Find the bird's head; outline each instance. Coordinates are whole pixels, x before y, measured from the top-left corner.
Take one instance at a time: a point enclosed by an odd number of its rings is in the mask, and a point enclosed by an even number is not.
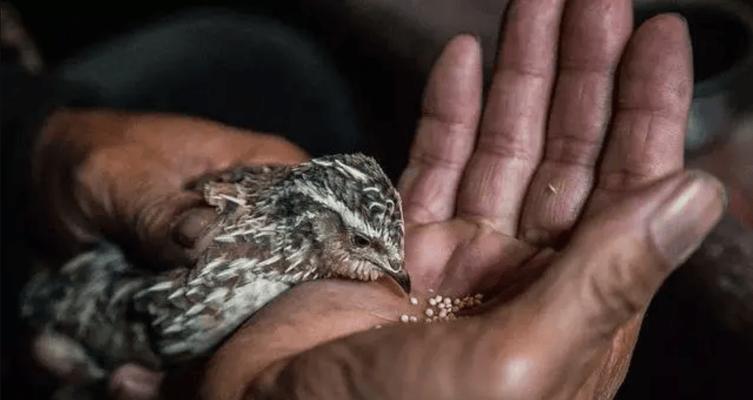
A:
[[[312,241],[320,250],[319,274],[368,281],[387,276],[396,281],[406,293],[410,293],[410,279],[404,267],[404,228],[400,196],[375,160],[360,153],[320,157],[294,168],[291,174],[291,194],[306,200],[298,203],[299,209],[293,212],[302,224],[311,227]]]

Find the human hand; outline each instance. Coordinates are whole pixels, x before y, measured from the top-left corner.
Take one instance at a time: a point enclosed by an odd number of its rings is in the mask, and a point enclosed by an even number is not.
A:
[[[444,324],[393,325],[355,334],[404,314],[421,312],[383,285],[324,280],[298,286],[260,312],[216,352],[204,369],[199,392],[206,398],[378,397],[423,398],[604,398],[612,396],[624,376],[643,310],[665,277],[692,251],[715,224],[724,206],[723,191],[716,180],[704,174],[683,172],[683,141],[692,88],[689,38],[684,23],[675,16],[657,16],[632,33],[630,1],[552,0],[536,2],[516,1],[511,6],[501,45],[501,58],[481,117],[481,64],[478,46],[472,38],[462,36],[449,43],[435,68],[427,88],[425,106],[409,164],[400,183],[406,219],[406,259],[417,296],[425,298],[429,290],[452,295],[481,291],[497,297],[475,317]]]
[[[305,161],[307,157],[301,149],[278,137],[245,131],[198,119],[171,115],[122,113],[104,110],[61,110],[52,115],[44,128],[35,152],[33,171],[34,183],[49,226],[59,248],[74,255],[82,245],[102,236],[142,256],[144,260],[165,264],[161,268],[174,267],[176,263],[189,263],[193,255],[201,250],[194,248],[194,240],[200,236],[203,228],[213,221],[216,212],[203,204],[198,193],[186,190],[185,185],[200,176],[238,164],[277,163],[291,164]]]

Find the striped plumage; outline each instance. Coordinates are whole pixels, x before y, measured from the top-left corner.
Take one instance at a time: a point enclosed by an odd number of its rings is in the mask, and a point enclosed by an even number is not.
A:
[[[158,275],[130,266],[115,247],[105,246],[78,257],[57,273],[39,276],[28,286],[24,300],[24,315],[39,328],[68,336],[84,347],[101,368],[108,370],[127,361],[136,361],[152,367],[160,367],[206,354],[261,307],[297,283],[321,278],[338,277],[362,280],[374,280],[386,275],[396,280],[407,292],[411,289],[403,264],[403,222],[399,195],[374,159],[360,154],[324,156],[296,166],[259,166],[234,169],[199,182],[195,190],[201,190],[207,203],[217,208],[218,221],[206,232],[203,251],[193,268],[176,268]]]

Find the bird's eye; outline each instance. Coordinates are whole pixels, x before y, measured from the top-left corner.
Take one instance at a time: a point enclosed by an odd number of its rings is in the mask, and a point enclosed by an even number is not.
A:
[[[366,237],[360,234],[355,234],[352,239],[355,246],[360,247],[365,247],[370,245],[370,240]]]

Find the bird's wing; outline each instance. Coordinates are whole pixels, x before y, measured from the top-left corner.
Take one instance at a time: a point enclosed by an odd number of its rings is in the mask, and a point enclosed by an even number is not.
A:
[[[256,198],[256,194],[271,186],[275,185],[287,177],[292,167],[285,165],[260,165],[258,166],[244,166],[232,168],[210,175],[205,176],[194,185],[194,189],[202,193],[205,201],[210,205],[217,207],[221,214],[233,210],[238,206],[247,206]]]
[[[100,369],[109,370],[125,362],[137,362],[150,368],[160,365],[152,350],[147,336],[148,323],[130,314],[131,297],[147,284],[150,278],[133,267],[118,248],[108,243],[102,243],[90,251],[84,252],[67,262],[59,271],[40,271],[24,289],[21,301],[23,318],[39,332],[49,337],[70,339],[53,341],[55,348],[50,350],[62,362],[68,364],[79,364],[88,359],[92,360],[90,371],[101,371],[96,374],[89,371],[90,378],[99,378],[104,372]]]
[[[250,214],[259,197],[269,188],[279,183],[289,175],[291,167],[268,165],[264,166],[247,166],[232,168],[205,178],[195,186],[195,190],[201,191],[207,203],[217,208],[220,215],[214,230],[207,233],[212,242],[190,270],[175,270],[135,296],[136,310],[148,313],[155,350],[166,363],[173,363],[205,354],[219,343],[264,305],[289,288],[288,284],[252,272],[265,265],[263,261],[276,260],[268,252],[268,246],[260,246],[254,241],[233,241],[225,243],[218,239],[227,226]],[[252,223],[247,229],[255,230]]]
[[[246,258],[232,259],[218,258],[200,269],[192,271],[178,270],[172,272],[179,275],[167,276],[135,295],[135,309],[147,313],[151,322],[151,332],[154,349],[167,365],[204,355],[215,347],[264,305],[288,289],[289,285],[283,282],[252,273],[258,260]]]

